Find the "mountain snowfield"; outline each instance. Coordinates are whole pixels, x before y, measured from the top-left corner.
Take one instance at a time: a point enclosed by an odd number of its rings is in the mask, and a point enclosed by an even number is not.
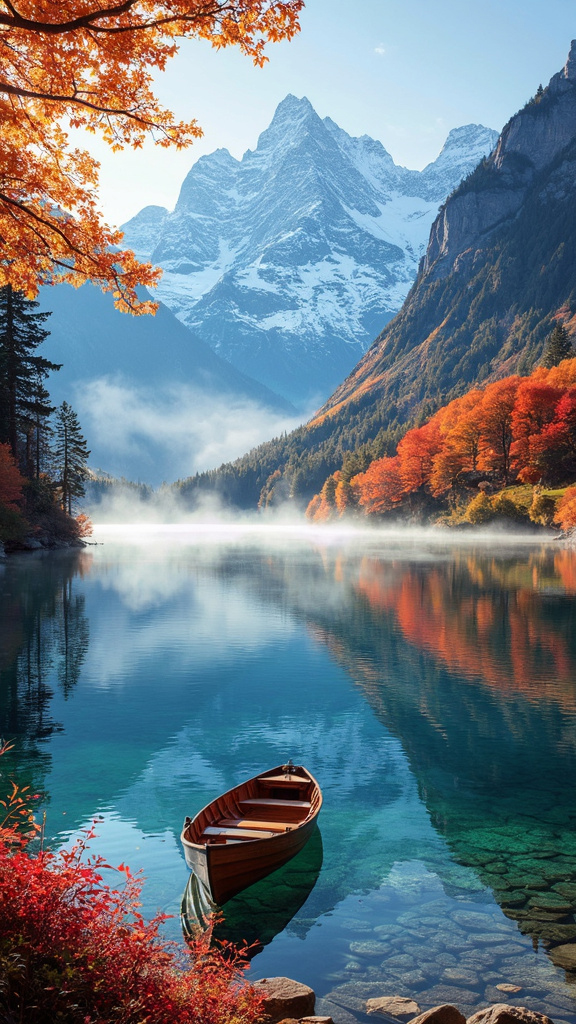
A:
[[[165,270],[157,295],[184,324],[202,338],[221,357],[304,409],[324,399],[347,376],[372,341],[401,306],[413,282],[441,202],[496,144],[498,133],[477,124],[451,130],[439,157],[420,172],[397,166],[380,142],[366,136],[352,138],[329,118],[321,119],[307,100],[289,95],[278,107],[269,128],[261,134],[256,148],[237,160],[224,148],[197,160],[184,181],[173,213],[156,206],[146,207],[123,227],[126,241],[142,259],[150,259]]]

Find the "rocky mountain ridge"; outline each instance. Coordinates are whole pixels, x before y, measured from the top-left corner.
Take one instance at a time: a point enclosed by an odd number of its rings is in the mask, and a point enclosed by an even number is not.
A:
[[[415,284],[398,316],[381,334],[357,366],[320,411],[321,418],[368,394],[370,403],[384,398],[405,419],[425,403],[462,392],[469,386],[511,372],[529,372],[540,355],[546,334],[553,328],[556,316],[570,324],[576,295],[572,258],[576,227],[573,209],[576,191],[576,40],[563,70],[507,123],[492,154],[449,197],[432,226],[429,244]]]
[[[576,105],[574,101],[574,89],[576,85],[576,49],[573,42],[566,66],[551,79],[546,90],[537,93],[531,102],[511,119],[504,128],[494,150],[467,182],[460,186],[441,211],[432,228],[429,244],[423,261],[423,275],[446,276],[454,268],[455,260],[465,249],[469,250],[471,240],[477,241],[516,214],[537,174],[552,163],[576,137]]]
[[[412,283],[436,212],[443,199],[494,145],[498,134],[480,125],[470,125],[451,131],[438,158],[419,173],[396,165],[381,143],[368,137],[352,138],[329,118],[321,119],[307,100],[289,96],[279,105],[270,126],[260,135],[257,147],[238,161],[224,149],[199,159],[185,179],[174,212],[148,206],[124,226],[125,240],[143,258],[150,259],[165,269],[158,295],[182,322],[234,365],[302,406],[323,398],[347,374],[385,323],[397,312]]]

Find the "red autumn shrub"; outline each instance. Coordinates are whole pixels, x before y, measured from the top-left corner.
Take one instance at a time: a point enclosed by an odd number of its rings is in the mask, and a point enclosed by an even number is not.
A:
[[[102,858],[85,858],[91,831],[70,849],[54,852],[32,849],[28,793],[14,789],[4,802],[4,821],[0,820],[0,1018],[36,1024],[175,1024],[251,1024],[261,1018],[261,999],[240,979],[248,961],[233,947],[210,948],[209,940],[200,939],[185,952],[160,938],[159,930],[164,914],[146,922],[139,911],[141,883],[123,864],[117,869],[125,879],[122,890],[105,885],[100,871],[108,867]]]

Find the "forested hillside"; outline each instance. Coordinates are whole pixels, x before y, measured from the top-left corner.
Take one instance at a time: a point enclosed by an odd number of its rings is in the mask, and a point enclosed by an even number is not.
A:
[[[480,524],[500,518],[520,523],[558,524],[568,529],[576,525],[576,391],[576,362],[564,328],[555,328],[547,344],[545,364],[526,377],[512,375],[473,390],[442,407],[421,427],[409,429],[400,442],[394,455],[374,460],[365,471],[353,475],[344,470],[331,475],[308,505],[307,514],[313,521],[326,521],[346,515],[424,521],[447,525]]]

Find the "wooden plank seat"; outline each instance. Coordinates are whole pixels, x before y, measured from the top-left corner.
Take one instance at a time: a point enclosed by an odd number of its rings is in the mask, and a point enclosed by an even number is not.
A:
[[[248,829],[230,828],[218,826],[209,826],[204,829],[203,835],[209,838],[214,837],[220,837],[240,840],[244,839],[271,838],[275,833],[269,830]]]
[[[217,827],[250,829],[263,830],[269,830],[275,832],[284,832],[287,826],[292,828],[292,824],[280,821],[269,821],[261,819],[256,819],[243,818],[239,819],[223,819],[217,823]]]
[[[240,806],[255,806],[259,808],[269,806],[275,808],[282,808],[284,807],[298,809],[304,809],[308,810],[311,806],[310,801],[300,800],[289,800],[266,798],[245,798],[240,801]]]

